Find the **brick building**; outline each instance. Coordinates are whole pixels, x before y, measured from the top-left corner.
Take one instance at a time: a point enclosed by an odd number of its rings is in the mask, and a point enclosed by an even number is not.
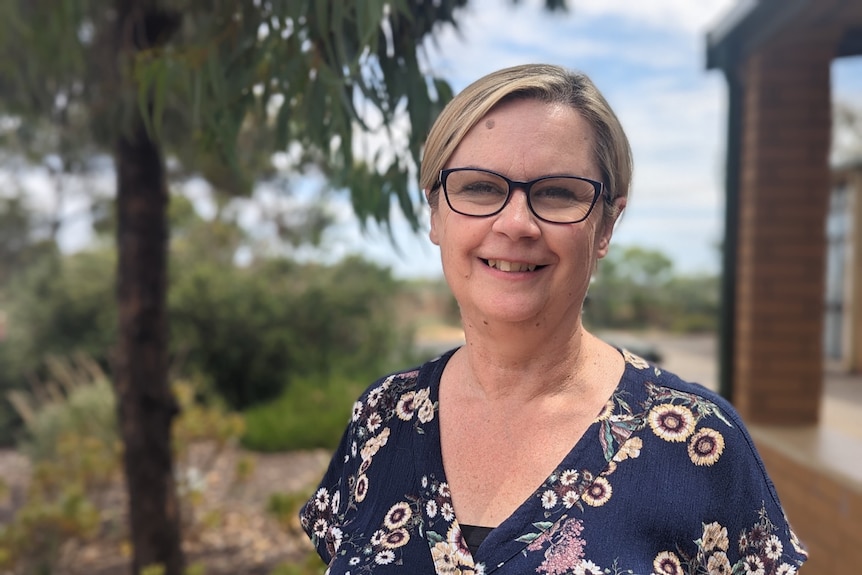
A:
[[[826,428],[821,421],[825,359],[824,335],[829,340],[827,294],[828,215],[834,184],[834,175],[829,163],[831,136],[831,62],[836,58],[862,55],[862,0],[742,0],[707,36],[707,67],[724,71],[729,92],[726,179],[726,224],[723,295],[724,309],[720,351],[720,384],[750,426],[790,517],[812,554],[803,574],[855,573],[862,569],[862,440]],[[840,335],[851,357],[861,357],[858,334],[862,334],[862,317],[851,297],[862,289],[862,281],[850,293],[850,305],[843,293]],[[842,263],[842,284],[859,276],[862,265],[859,254]]]

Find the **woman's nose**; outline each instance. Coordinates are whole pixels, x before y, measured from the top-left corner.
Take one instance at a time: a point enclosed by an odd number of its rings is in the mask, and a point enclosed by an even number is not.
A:
[[[540,231],[537,218],[530,208],[526,192],[522,189],[518,188],[513,190],[508,202],[496,217],[493,228],[497,231],[514,238],[523,237],[535,237]]]

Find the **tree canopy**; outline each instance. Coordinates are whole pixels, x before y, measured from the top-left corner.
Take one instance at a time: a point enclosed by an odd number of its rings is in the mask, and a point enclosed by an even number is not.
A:
[[[335,187],[348,187],[357,216],[387,222],[393,197],[414,224],[416,200],[409,185],[428,126],[452,93],[448,83],[436,76],[422,55],[423,45],[439,25],[455,23],[456,12],[467,0],[424,2],[394,0],[8,0],[0,8],[0,138],[18,143],[16,153],[31,161],[58,166],[59,173],[71,173],[98,149],[114,158],[116,178],[118,342],[113,365],[128,487],[135,574],[151,564],[163,567],[165,575],[180,575],[184,565],[170,447],[171,422],[179,408],[167,384],[167,301],[168,176],[172,173],[201,173],[218,191],[247,195],[254,180],[266,175],[272,150],[287,150],[297,171],[314,164]],[[562,8],[563,0],[545,0],[547,8]],[[376,148],[370,143],[380,136],[389,145]]]

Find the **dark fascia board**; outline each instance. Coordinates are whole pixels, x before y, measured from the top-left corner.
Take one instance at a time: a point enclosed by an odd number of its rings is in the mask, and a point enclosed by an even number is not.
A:
[[[855,56],[862,55],[862,27],[855,27],[847,30],[839,43],[837,54],[838,57]]]
[[[739,59],[783,27],[796,14],[813,0],[739,0],[732,10],[711,30],[707,34],[707,69],[721,69],[729,72]]]

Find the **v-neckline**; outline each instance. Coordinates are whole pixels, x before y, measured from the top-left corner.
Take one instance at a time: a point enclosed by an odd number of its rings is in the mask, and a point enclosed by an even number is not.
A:
[[[583,477],[584,471],[594,478],[599,477],[609,465],[613,454],[625,438],[615,433],[616,449],[599,440],[602,434],[608,435],[601,420],[597,419],[590,424],[583,434],[545,480],[532,491],[529,497],[488,534],[474,560],[481,560],[486,566],[485,574],[491,573],[513,556],[522,551],[530,542],[530,534],[547,529],[564,516],[578,512],[578,508],[567,508],[561,505],[549,510],[542,498],[543,492],[547,490],[549,484],[559,480],[561,475],[569,470],[575,471]],[[415,464],[420,476],[434,476],[447,483],[443,462],[439,416],[439,395],[441,379],[446,366],[458,347],[447,352],[431,365],[429,398],[437,407],[437,415],[425,428],[424,449],[414,450]],[[626,361],[624,371],[613,393],[612,398],[624,390],[630,377],[630,365]],[[456,515],[450,523],[460,525]],[[538,517],[543,517],[544,521],[536,523]]]

